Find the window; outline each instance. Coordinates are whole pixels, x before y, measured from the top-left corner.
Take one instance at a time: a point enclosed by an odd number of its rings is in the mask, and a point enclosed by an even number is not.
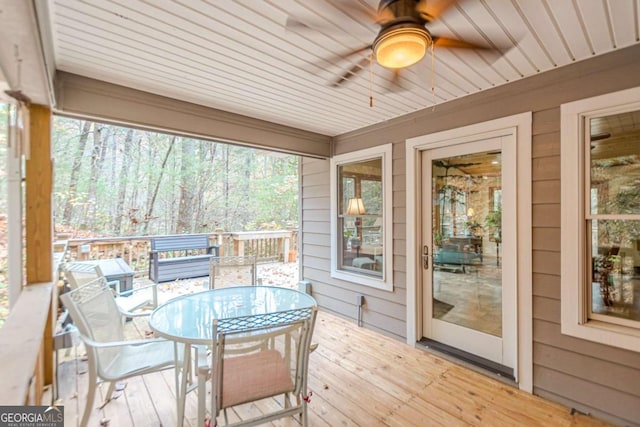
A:
[[[561,178],[562,204],[562,331],[567,334],[640,352],[640,100],[640,87],[628,90],[562,105],[562,174]]]
[[[337,156],[331,160],[331,171],[332,235],[331,246],[332,250],[331,269],[332,277],[392,291],[391,217],[391,144],[383,146]]]

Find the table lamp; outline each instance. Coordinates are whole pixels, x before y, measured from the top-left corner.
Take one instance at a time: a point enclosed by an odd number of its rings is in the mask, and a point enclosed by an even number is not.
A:
[[[361,218],[358,216],[366,214],[362,198],[349,198],[346,214],[350,216],[355,216],[356,237],[355,238],[358,243],[356,246],[357,256],[359,256],[360,241]]]

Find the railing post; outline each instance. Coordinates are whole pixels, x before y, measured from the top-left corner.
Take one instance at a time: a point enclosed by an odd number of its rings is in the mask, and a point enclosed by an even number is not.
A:
[[[282,239],[283,241],[283,262],[288,264],[289,260],[290,244],[291,239],[291,235],[289,233],[289,236]]]
[[[231,255],[244,256],[244,241],[240,240],[238,236],[234,235],[233,237],[234,241],[234,253]]]

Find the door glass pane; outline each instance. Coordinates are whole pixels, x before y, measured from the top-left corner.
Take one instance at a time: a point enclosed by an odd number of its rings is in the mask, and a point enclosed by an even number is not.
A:
[[[432,221],[433,249],[433,318],[497,336],[502,337],[502,273],[500,257],[502,234],[501,153],[493,151],[432,160],[432,196],[433,204]]]

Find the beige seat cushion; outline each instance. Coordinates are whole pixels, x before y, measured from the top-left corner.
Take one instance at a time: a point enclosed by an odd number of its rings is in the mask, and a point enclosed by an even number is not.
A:
[[[234,357],[225,358],[223,364],[223,386],[221,404],[223,408],[229,407],[248,402],[257,400],[287,392],[293,391],[293,384],[285,362],[277,350],[266,350],[256,353]]]

